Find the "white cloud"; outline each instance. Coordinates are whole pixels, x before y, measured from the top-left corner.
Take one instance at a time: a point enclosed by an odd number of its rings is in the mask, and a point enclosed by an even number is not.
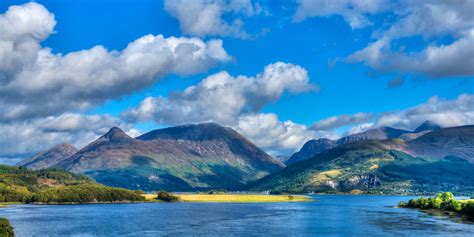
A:
[[[381,39],[371,44],[366,48],[356,52],[346,59],[350,62],[363,62],[375,69],[388,72],[393,71],[398,71],[416,73],[428,75],[432,77],[467,76],[474,75],[474,43],[474,27],[472,31],[466,32],[464,36],[449,45],[429,46],[420,52],[407,54],[403,52],[395,52],[391,47],[391,41],[386,38]]]
[[[342,16],[346,22],[348,22],[353,29],[363,28],[372,24],[368,17],[368,16],[388,10],[390,5],[390,2],[386,0],[366,0],[362,1],[358,0],[299,0],[297,9],[294,18],[294,20],[298,22],[310,17],[328,17],[336,15]]]
[[[463,94],[452,100],[448,100],[440,98],[436,96],[431,97],[427,102],[405,110],[394,112],[386,113],[380,116],[376,122],[376,127],[385,126],[391,126],[411,130],[415,128],[425,121],[428,120],[432,121],[444,127],[460,126],[465,125],[470,125],[474,124],[474,95],[470,94]]]
[[[348,130],[347,135],[350,135],[363,132],[368,130],[372,128],[373,128],[374,124],[369,122],[370,123],[366,123],[358,124],[354,126]]]
[[[455,99],[449,100],[434,96],[430,98],[426,102],[413,107],[397,111],[389,111],[381,113],[358,113],[350,115],[333,116],[315,123],[310,129],[320,131],[324,131],[330,134],[338,134],[333,130],[343,126],[352,125],[343,135],[349,135],[362,132],[374,128],[387,126],[412,131],[425,121],[429,120],[444,127],[450,127],[474,124],[474,94],[461,94]]]
[[[66,54],[53,54],[50,48],[41,47],[41,42],[53,33],[56,22],[53,15],[41,5],[36,3],[29,3],[24,5],[10,7],[5,14],[0,15],[0,120],[24,119],[57,114],[67,111],[88,109],[107,100],[118,98],[151,85],[160,78],[168,74],[179,74],[183,75],[201,72],[219,63],[229,61],[230,57],[223,48],[221,40],[212,40],[205,42],[197,38],[181,38],[146,35],[132,42],[122,51],[108,50],[102,46],[96,46],[90,49]]]
[[[306,141],[323,137],[336,138],[338,137],[331,132],[316,131],[308,129],[306,126],[295,123],[289,120],[285,121],[280,121],[277,115],[272,113],[265,113],[263,114],[247,114],[239,117],[237,125],[234,126],[234,129],[262,148],[274,155],[289,154],[301,148]]]
[[[368,113],[364,113],[360,112],[352,115],[343,114],[345,115],[334,116],[324,119],[321,120],[315,123],[311,128],[314,130],[330,130],[344,126],[356,124],[364,123],[368,121],[372,118],[372,114]]]
[[[300,66],[281,62],[277,62],[266,66],[263,72],[253,77],[241,76],[234,77],[225,72],[217,73],[209,76],[196,85],[188,87],[184,91],[172,93],[167,97],[149,97],[143,100],[138,106],[123,113],[123,117],[129,121],[142,120],[154,120],[162,124],[177,124],[195,122],[217,122],[223,124],[230,124],[235,123],[237,118],[241,115],[247,113],[258,112],[265,104],[276,102],[286,90],[291,93],[299,93],[317,89],[317,86],[309,83],[308,75],[306,70]]]
[[[21,121],[9,123],[0,123],[0,152],[0,157],[6,157],[13,159],[20,157],[23,158],[39,151],[48,149],[58,144],[65,142],[71,143],[79,149],[98,138],[105,133],[112,127],[116,126],[120,127],[131,136],[136,136],[141,133],[129,124],[125,123],[120,120],[109,115],[87,115],[68,113],[57,116],[51,116],[44,118],[33,119],[28,121]]]
[[[168,97],[149,97],[143,100],[138,106],[123,113],[122,117],[129,121],[142,121],[153,120],[160,124],[175,124],[209,122],[215,122],[232,127],[248,138],[258,146],[272,153],[290,153],[300,148],[307,140],[330,133],[308,130],[306,126],[297,124],[290,121],[280,121],[275,114],[258,114],[264,105],[275,102],[286,92],[299,93],[319,89],[316,85],[310,83],[307,71],[300,66],[281,62],[277,62],[266,66],[262,72],[252,77],[242,76],[233,77],[226,72],[220,72],[209,76],[196,85],[191,86],[180,92],[171,93]]]
[[[243,19],[249,17],[259,14],[262,10],[261,6],[257,3],[253,4],[251,0],[195,0],[191,1],[181,0],[165,0],[165,10],[179,21],[181,30],[186,34],[202,37],[205,36],[228,36],[245,39],[251,37],[244,29],[244,23]]]
[[[399,19],[387,30],[373,34],[378,39],[365,48],[354,53],[346,59],[350,62],[363,62],[371,67],[384,72],[398,71],[426,75],[436,78],[455,76],[470,76],[474,75],[474,29],[474,10],[472,1],[468,0],[458,1],[402,1],[393,12]],[[426,45],[422,50],[418,51],[397,50],[392,47],[398,40],[414,36],[422,36]],[[454,40],[450,43],[438,43],[437,39],[441,37],[450,37]]]

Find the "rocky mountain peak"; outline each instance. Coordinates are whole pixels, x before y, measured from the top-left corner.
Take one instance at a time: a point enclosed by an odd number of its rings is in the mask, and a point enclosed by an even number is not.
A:
[[[432,121],[428,120],[424,122],[414,130],[414,133],[417,133],[425,131],[435,131],[441,129],[442,127],[438,124]]]
[[[100,140],[104,139],[109,140],[115,140],[130,139],[134,139],[129,136],[121,129],[117,127],[112,127],[108,132],[98,139]]]

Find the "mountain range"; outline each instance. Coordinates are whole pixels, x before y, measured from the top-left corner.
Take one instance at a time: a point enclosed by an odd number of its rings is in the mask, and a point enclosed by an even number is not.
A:
[[[35,169],[58,167],[72,172],[85,174],[100,183],[113,186],[150,191],[163,189],[171,191],[194,191],[215,189],[296,192],[354,192],[396,194],[428,193],[442,191],[469,192],[474,190],[474,126],[466,126],[442,128],[434,123],[427,121],[412,131],[383,127],[347,136],[338,140],[322,139],[308,141],[301,149],[290,157],[285,164],[273,158],[234,130],[212,123],[185,125],[155,130],[134,138],[130,137],[119,128],[114,128],[93,142],[78,151],[70,145],[62,144],[22,162],[18,165]]]
[[[305,143],[301,149],[290,157],[285,163],[288,165],[300,161],[308,159],[324,151],[349,142],[373,140],[382,140],[394,138],[398,138],[404,140],[413,140],[429,132],[441,129],[442,127],[431,121],[426,121],[413,131],[410,131],[388,127],[381,127],[354,134],[349,135],[336,140],[332,140],[324,138],[316,140],[311,140]]]
[[[130,137],[119,128],[115,127],[95,141],[76,152],[56,152],[66,145],[63,145],[42,153],[26,161],[19,164],[33,169],[52,167],[61,168],[72,172],[86,174],[102,184],[133,189],[151,190],[190,191],[212,189],[238,190],[248,183],[283,168],[284,164],[276,160],[232,129],[212,123],[194,125],[186,125],[155,130],[134,138]]]
[[[351,192],[355,191],[368,193],[405,194],[434,193],[442,190],[463,193],[472,193],[474,189],[474,126],[463,126],[439,129],[429,132],[415,139],[407,141],[398,138],[381,140],[363,140],[341,144],[333,148],[319,153],[308,159],[297,162],[281,170],[255,182],[248,187],[252,190],[276,190],[284,192]]]

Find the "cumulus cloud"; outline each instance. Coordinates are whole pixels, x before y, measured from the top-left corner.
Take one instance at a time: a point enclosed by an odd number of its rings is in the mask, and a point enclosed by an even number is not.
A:
[[[444,127],[448,127],[474,124],[474,95],[470,94],[463,94],[452,100],[448,100],[435,96],[429,98],[427,102],[408,109],[396,112],[385,113],[378,118],[375,124],[376,127],[385,126],[391,126],[411,130],[415,128],[425,121],[428,120],[432,121]]]
[[[467,32],[459,39],[449,45],[429,46],[420,52],[415,52],[408,54],[398,51],[394,51],[391,46],[391,41],[386,38],[381,39],[371,44],[366,48],[356,52],[347,58],[348,62],[362,62],[378,70],[387,72],[394,71],[398,71],[428,75],[436,78],[454,76],[467,76],[474,75],[474,43],[474,27],[472,31]]]
[[[334,116],[321,120],[315,123],[311,128],[314,130],[331,130],[344,126],[357,124],[364,123],[368,121],[372,118],[372,114],[368,113],[364,113],[360,112],[362,113],[358,113],[351,115],[343,114],[345,115]]]
[[[373,35],[378,39],[365,48],[354,53],[346,59],[350,62],[363,62],[371,67],[384,72],[397,71],[427,75],[434,78],[457,76],[470,76],[474,75],[474,32],[474,18],[472,1],[466,0],[458,1],[403,1],[395,12],[399,19],[389,29]],[[422,36],[428,45],[420,51],[395,50],[393,46],[398,40],[415,36]],[[452,43],[437,43],[436,39],[447,36],[452,37]]]
[[[65,111],[88,109],[107,100],[116,98],[144,88],[152,84],[162,77],[168,74],[178,74],[183,75],[201,72],[219,63],[229,61],[230,57],[223,48],[221,40],[211,40],[206,42],[196,38],[178,38],[172,37],[166,38],[161,35],[146,35],[132,42],[122,51],[108,50],[102,46],[96,46],[90,49],[64,54],[55,54],[48,48],[41,46],[41,42],[54,32],[55,20],[54,15],[41,5],[36,3],[28,3],[20,6],[12,6],[5,13],[0,15],[0,120],[7,121],[59,114]]]
[[[220,72],[209,76],[196,85],[188,87],[184,91],[171,93],[168,97],[149,97],[143,100],[138,106],[127,111],[122,114],[123,118],[129,121],[146,120],[153,120],[163,124],[175,124],[195,122],[217,122],[223,124],[233,124],[241,114],[257,112],[266,104],[276,102],[284,92],[297,93],[304,92],[317,89],[317,85],[310,84],[307,71],[300,66],[281,62],[277,62],[266,66],[263,72],[253,77],[241,76],[234,77],[225,72]]]
[[[328,17],[336,15],[342,16],[346,22],[348,22],[353,29],[363,28],[372,24],[372,23],[367,16],[386,11],[389,9],[390,3],[388,0],[367,0],[363,1],[357,0],[317,0],[319,1],[311,0],[299,0],[297,9],[294,17],[294,21],[298,22],[310,17]]]
[[[352,127],[348,130],[346,134],[349,135],[350,135],[363,132],[368,130],[374,127],[374,123],[370,123],[366,123],[358,124]]]
[[[327,133],[308,130],[306,126],[297,124],[291,121],[280,121],[275,114],[258,114],[264,105],[275,102],[286,92],[293,93],[299,93],[317,90],[317,85],[311,84],[306,70],[300,66],[281,62],[277,62],[266,66],[262,72],[252,77],[239,75],[235,77],[226,72],[220,72],[209,76],[197,84],[189,87],[182,91],[172,93],[166,97],[147,97],[136,107],[124,112],[121,117],[130,122],[153,120],[160,124],[173,124],[215,122],[234,128],[248,138],[257,145],[269,152],[288,154],[300,148],[305,141]]]
[[[32,154],[42,150],[48,149],[60,143],[67,142],[72,144],[79,148],[83,147],[108,131],[111,127],[118,126],[131,136],[137,136],[140,132],[131,125],[109,115],[86,115],[71,113],[67,113],[57,116],[49,116],[45,118],[39,118],[28,121],[21,121],[9,123],[0,123],[0,132],[3,136],[0,136],[0,157],[11,159],[28,157]]]
[[[275,155],[284,154],[290,154],[296,150],[300,149],[303,145],[303,144],[309,140],[323,137],[334,138],[338,138],[335,134],[331,132],[309,130],[305,125],[297,124],[289,120],[287,121],[280,121],[277,115],[272,113],[264,113],[262,114],[248,114],[240,116],[237,123],[234,127],[236,130],[245,136],[250,140],[267,151]]]
[[[179,21],[181,30],[186,34],[202,37],[205,36],[228,36],[245,39],[251,37],[244,29],[244,18],[245,18],[257,15],[262,12],[262,7],[257,3],[253,4],[251,0],[195,0],[191,1],[181,0],[165,0],[165,10]]]

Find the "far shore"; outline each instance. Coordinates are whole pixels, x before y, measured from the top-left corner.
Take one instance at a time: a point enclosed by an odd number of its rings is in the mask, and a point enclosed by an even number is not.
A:
[[[303,195],[277,195],[255,194],[232,194],[228,193],[216,194],[210,194],[192,193],[182,194],[176,193],[175,196],[179,197],[179,201],[184,202],[206,202],[235,203],[254,203],[277,202],[308,202],[315,200],[309,196]],[[157,194],[143,194],[146,200],[151,201],[156,201]]]

